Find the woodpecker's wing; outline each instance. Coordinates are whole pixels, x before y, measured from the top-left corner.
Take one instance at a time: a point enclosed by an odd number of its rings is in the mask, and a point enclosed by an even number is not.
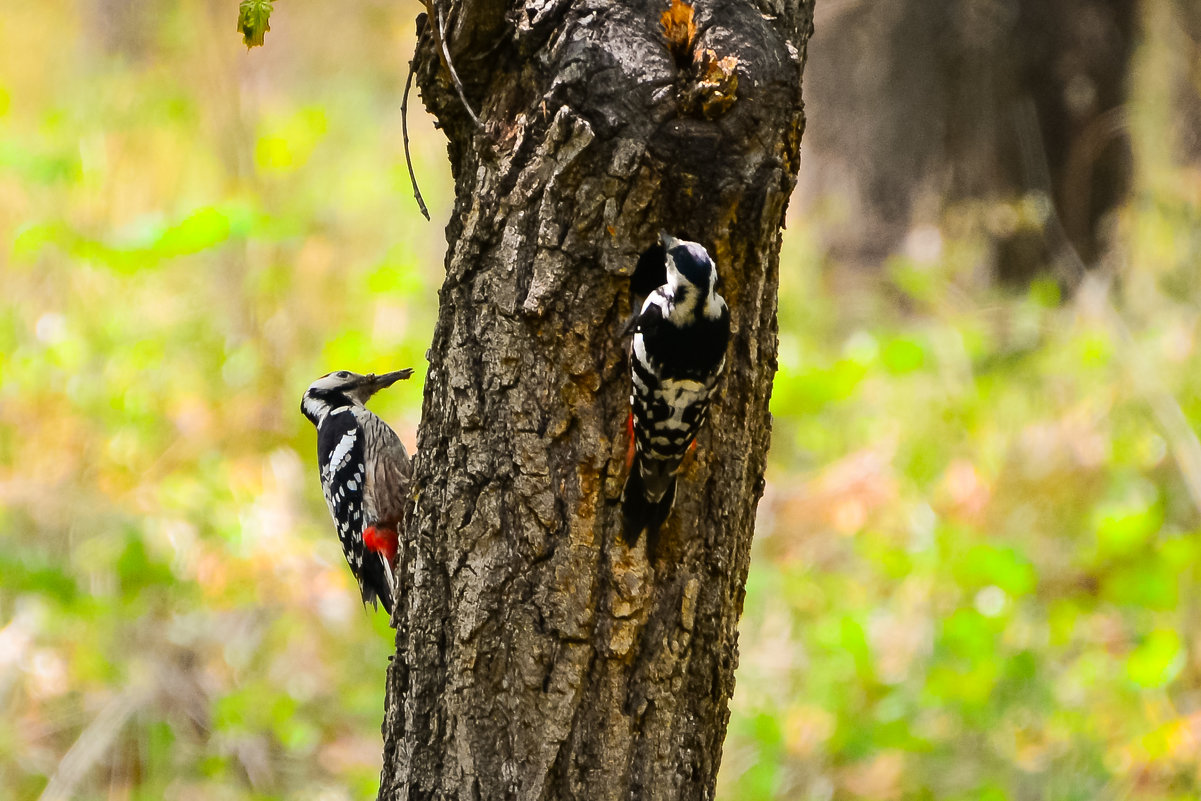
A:
[[[355,414],[366,437],[364,447],[368,469],[365,475],[364,512],[369,523],[381,523],[395,529],[401,522],[411,474],[411,461],[397,434],[375,414],[364,408],[355,408]]]
[[[363,490],[365,475],[364,447],[362,432],[355,417],[347,407],[330,413],[318,429],[318,460],[326,501],[348,562],[356,577],[361,575],[364,553],[362,534],[364,523]]]

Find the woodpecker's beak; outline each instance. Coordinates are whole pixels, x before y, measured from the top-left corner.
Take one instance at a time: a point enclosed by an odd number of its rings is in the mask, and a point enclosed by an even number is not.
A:
[[[369,389],[372,394],[390,386],[400,380],[409,378],[414,371],[410,368],[400,370],[378,375],[373,374],[367,375],[364,383]]]
[[[664,230],[660,230],[660,242],[665,249],[669,250],[681,243],[681,241]]]

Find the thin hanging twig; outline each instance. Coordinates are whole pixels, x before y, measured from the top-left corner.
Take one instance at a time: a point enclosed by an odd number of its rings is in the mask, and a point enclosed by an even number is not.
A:
[[[482,124],[466,98],[465,91],[454,67],[445,37],[445,25],[442,11],[435,0],[428,0],[429,4],[433,11],[435,21],[434,32],[436,43],[439,47],[445,65],[464,108],[477,128],[483,128]]]
[[[420,211],[427,221],[431,221],[431,217],[418,185],[411,156],[407,120],[408,101],[414,70],[414,61],[410,60],[409,66],[402,98],[401,112],[402,116],[402,136],[405,159],[415,198]]]

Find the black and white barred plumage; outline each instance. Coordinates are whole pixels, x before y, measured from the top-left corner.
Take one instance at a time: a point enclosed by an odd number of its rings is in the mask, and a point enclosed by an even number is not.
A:
[[[676,473],[706,418],[709,403],[724,366],[730,331],[730,317],[726,302],[717,291],[718,276],[714,262],[702,245],[663,234],[660,239],[665,253],[666,283],[650,293],[636,318],[631,352],[633,459],[622,496],[624,539],[633,546],[645,531],[648,536],[648,550],[653,551],[655,537],[674,504]]]
[[[362,375],[347,371],[332,372],[320,378],[304,392],[301,411],[316,426],[318,461],[324,496],[349,565],[359,585],[363,602],[375,604],[376,598],[390,614],[393,607],[393,563],[411,471],[410,459],[396,432],[363,405],[373,394],[412,374],[411,368],[379,375]]]

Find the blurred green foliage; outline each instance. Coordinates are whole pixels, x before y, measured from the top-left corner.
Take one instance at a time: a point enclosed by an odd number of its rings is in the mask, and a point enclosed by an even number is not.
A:
[[[444,246],[441,227],[419,218],[400,153],[399,99],[415,12],[375,0],[354,7],[295,0],[275,16],[270,47],[245,54],[223,5],[177,0],[123,16],[104,3],[51,1],[8,8],[0,19],[0,681],[0,798],[347,799],[373,796],[378,776],[384,669],[392,644],[383,614],[362,614],[313,477],[314,433],[297,412],[300,391],[327,369],[420,367],[430,338]],[[1067,300],[1053,279],[1010,294],[978,286],[983,243],[941,231],[920,259],[898,253],[879,273],[858,274],[827,263],[819,249],[821,219],[791,220],[781,267],[781,335],[772,462],[748,586],[739,677],[719,791],[724,799],[1188,799],[1201,793],[1201,654],[1196,633],[1201,518],[1176,461],[1186,443],[1164,428],[1150,401],[1169,399],[1194,429],[1201,420],[1197,270],[1201,262],[1201,173],[1168,161],[1159,145],[1170,111],[1155,75],[1163,55],[1152,40],[1142,48],[1132,125],[1138,158],[1137,195],[1116,223],[1123,263],[1114,287],[1089,286]],[[421,114],[413,114],[415,165],[435,216],[446,219],[449,187],[442,142]],[[394,387],[374,404],[411,445],[420,409],[420,380]]]
[[[399,100],[414,15],[385,3],[364,3],[352,14],[327,4],[295,2],[273,22],[271,47],[248,54],[239,44],[229,7],[190,0],[154,4],[123,15],[110,3],[52,2],[6,7],[0,25],[0,547],[0,798],[353,799],[371,796],[378,781],[384,669],[393,644],[384,614],[362,612],[314,480],[314,432],[299,414],[299,395],[313,378],[333,368],[421,367],[432,327],[444,242],[442,229],[417,217],[401,153]],[[423,115],[414,114],[414,152],[430,204],[445,217],[449,188],[444,146]],[[381,395],[375,407],[411,442],[421,404],[419,379]]]
[[[1181,474],[1181,454],[1198,453],[1190,433],[1201,425],[1201,165],[1171,162],[1171,114],[1158,70],[1173,39],[1149,37],[1140,47],[1130,116],[1136,156],[1136,196],[1115,222],[1116,262],[1067,298],[1057,280],[1041,279],[1019,292],[980,287],[982,240],[923,230],[923,259],[897,254],[879,276],[838,268],[820,253],[821,219],[792,220],[781,266],[781,366],[773,393],[773,461],[760,516],[741,631],[741,660],[718,797],[742,801],[801,799],[1011,800],[1186,799],[1201,798],[1201,514]],[[1182,414],[1185,437],[1163,421]],[[1163,13],[1147,27],[1163,34]]]

